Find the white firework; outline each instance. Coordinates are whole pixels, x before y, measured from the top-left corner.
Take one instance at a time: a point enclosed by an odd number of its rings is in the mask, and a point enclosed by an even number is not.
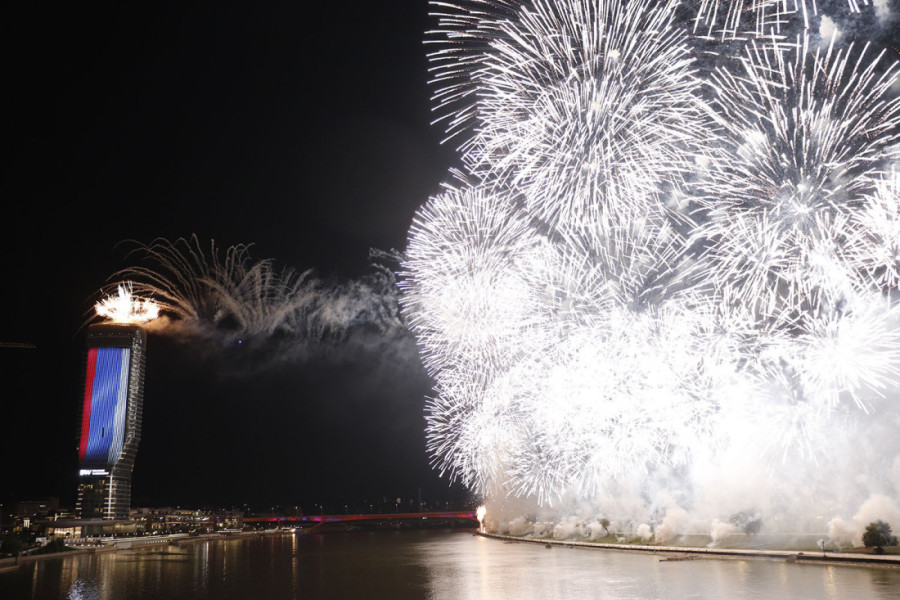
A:
[[[889,387],[897,384],[900,355],[900,340],[895,331],[898,324],[898,306],[877,294],[854,299],[852,309],[842,313],[829,313],[812,320],[798,337],[796,346],[799,352],[789,359],[798,373],[800,386],[806,397],[827,411],[839,405],[842,400],[850,400],[865,411],[869,409],[871,397],[885,394]]]
[[[271,259],[253,261],[249,254],[250,245],[241,244],[229,247],[222,258],[214,242],[210,242],[208,250],[204,250],[196,235],[188,239],[180,238],[173,242],[160,238],[148,245],[138,244],[135,252],[141,253],[152,265],[131,266],[118,272],[113,276],[133,282],[134,293],[153,298],[162,312],[167,313],[198,333],[208,333],[224,321],[231,320],[235,335],[270,334],[286,325],[291,315],[308,303],[308,291],[314,284],[309,271],[298,273],[290,269],[276,270]]]
[[[708,185],[717,190],[709,206],[709,220],[696,231],[707,240],[706,278],[716,289],[728,311],[739,310],[738,319],[746,321],[755,358],[751,368],[760,383],[753,410],[767,446],[785,459],[795,453],[812,457],[832,413],[846,403],[867,409],[871,399],[899,381],[895,309],[889,301],[874,299],[872,282],[887,271],[884,251],[876,261],[873,246],[885,249],[887,223],[875,224],[891,206],[882,171],[895,159],[900,106],[890,87],[896,78],[896,65],[878,71],[879,56],[870,59],[867,50],[810,50],[805,45],[793,52],[750,45],[738,74],[719,69],[712,79],[725,153],[711,165]]]
[[[681,307],[636,313],[622,308],[608,313],[603,326],[584,328],[511,370],[505,379],[510,402],[529,436],[527,442],[518,448],[508,484],[515,494],[536,496],[541,501],[555,501],[563,490],[572,489],[587,497],[604,497],[618,480],[636,472],[646,472],[662,464],[684,464],[692,454],[694,443],[708,443],[708,419],[716,410],[714,374],[705,367],[706,356],[699,344],[704,332],[699,315]]]
[[[748,36],[771,36],[780,37],[788,19],[800,8],[803,14],[808,15],[805,3],[789,2],[782,0],[701,0],[698,5],[693,25],[694,34],[704,38],[720,41],[725,41]]]
[[[428,401],[426,409],[428,448],[432,455],[434,465],[442,474],[446,473],[483,495],[505,494],[509,485],[509,474],[514,466],[514,458],[529,438],[522,415],[510,399],[509,381],[502,378],[496,379],[498,372],[496,368],[475,366],[446,369],[436,375],[435,396]]]
[[[857,269],[866,274],[879,289],[895,289],[900,283],[900,174],[893,169],[875,181],[874,191],[866,196],[862,208],[850,216],[853,221],[852,234],[848,240],[847,260]]]
[[[809,29],[820,12],[815,0],[700,0],[697,6],[692,30],[694,34],[704,38],[721,42],[738,39],[759,38],[766,38],[775,45],[787,38],[790,25],[798,20],[804,29]],[[870,0],[847,0],[847,12],[852,13],[860,13],[861,7],[871,5]]]
[[[464,109],[451,121],[455,124],[473,120],[474,137],[465,147],[464,159],[472,173],[523,193],[529,213],[556,227],[591,226],[604,221],[614,226],[646,218],[662,189],[680,188],[703,146],[705,121],[696,92],[700,82],[694,76],[686,32],[673,25],[677,2],[595,2],[591,0],[537,0],[519,8],[514,19],[502,19],[476,29],[469,25],[473,14],[464,11],[463,31],[454,31],[449,21],[445,35],[475,35],[488,46],[482,57],[438,63],[437,81],[454,80],[446,73],[469,72],[475,107]],[[439,97],[454,98],[452,84],[439,92]]]
[[[133,295],[133,285],[128,282],[118,285],[116,295],[109,294],[95,304],[94,309],[97,315],[117,323],[145,323],[159,317],[159,306],[151,300],[138,298]]]
[[[412,225],[405,264],[404,295],[403,304],[409,317],[409,324],[425,350],[425,365],[434,371],[453,364],[491,364],[500,368],[516,358],[523,349],[521,341],[529,328],[536,326],[535,308],[542,305],[536,296],[542,292],[530,284],[534,269],[545,262],[539,257],[545,250],[543,239],[529,225],[528,218],[496,191],[469,187],[460,189],[451,188],[430,200],[418,213]]]
[[[520,496],[551,504],[571,494],[590,499],[608,498],[627,488],[642,493],[672,470],[725,469],[730,456],[752,464],[816,460],[842,418],[871,411],[900,380],[899,309],[890,297],[900,281],[900,180],[891,169],[900,152],[900,100],[892,90],[899,69],[869,49],[809,43],[814,3],[779,0],[709,2],[582,0],[487,0],[459,5],[441,3],[432,61],[437,105],[452,136],[466,136],[461,150],[471,183],[435,196],[415,215],[402,275],[403,306],[436,386],[427,408],[429,450],[436,467],[485,496]],[[746,51],[737,61],[725,61],[704,80],[693,49],[720,42],[732,48],[746,39]],[[807,34],[794,36],[798,20]],[[848,14],[863,6],[850,0]]]
[[[852,47],[844,51],[809,51],[805,44],[792,59],[786,52],[752,46],[742,60],[743,74],[719,70],[712,81],[725,155],[713,165],[710,184],[716,191],[716,201],[709,202],[710,218],[702,233],[712,240],[709,253],[720,272],[712,275],[714,280],[732,284],[739,280],[751,301],[780,311],[782,305],[818,309],[824,300],[840,301],[846,295],[849,276],[840,254],[860,221],[849,216],[859,210],[873,178],[896,156],[900,100],[889,92],[898,72],[894,65],[880,74],[876,71],[880,56],[868,61],[865,49],[852,61]]]

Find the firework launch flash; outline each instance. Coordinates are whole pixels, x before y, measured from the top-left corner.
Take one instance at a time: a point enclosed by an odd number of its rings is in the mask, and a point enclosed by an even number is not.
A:
[[[132,293],[132,286],[125,284],[118,284],[116,295],[110,295],[95,304],[95,311],[98,316],[104,317],[115,323],[129,323],[134,324],[149,322],[159,317],[159,306],[153,300],[136,298]]]

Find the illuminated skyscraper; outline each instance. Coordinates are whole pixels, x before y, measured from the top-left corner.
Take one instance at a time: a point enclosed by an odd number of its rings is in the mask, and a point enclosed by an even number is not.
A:
[[[90,325],[87,338],[87,357],[79,453],[80,468],[76,512],[80,518],[124,519],[128,517],[131,501],[131,476],[141,431],[146,334],[140,325],[105,323]]]

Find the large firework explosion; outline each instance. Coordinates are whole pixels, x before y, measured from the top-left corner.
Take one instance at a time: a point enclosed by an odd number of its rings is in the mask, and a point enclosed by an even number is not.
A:
[[[436,467],[509,513],[533,519],[553,507],[558,515],[574,510],[585,522],[600,515],[619,519],[620,528],[655,521],[661,532],[735,514],[761,514],[770,523],[802,516],[806,526],[824,530],[828,518],[848,516],[870,495],[900,493],[897,387],[900,382],[900,334],[895,296],[900,271],[900,196],[894,166],[899,150],[898,68],[867,43],[845,42],[841,28],[856,18],[887,23],[892,17],[886,2],[487,0],[473,3],[434,3],[438,24],[430,39],[436,107],[451,139],[457,140],[466,172],[418,211],[411,230],[401,284],[403,304],[436,388],[427,406],[428,440]],[[836,542],[852,541],[860,525],[835,518],[829,524]],[[900,518],[900,509],[888,501],[887,516]]]

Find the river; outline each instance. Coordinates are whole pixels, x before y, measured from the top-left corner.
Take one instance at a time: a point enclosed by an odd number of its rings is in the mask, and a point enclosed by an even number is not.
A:
[[[608,599],[612,600],[793,599],[892,599],[900,598],[900,569],[792,564],[779,561],[713,560],[662,561],[654,555],[554,547],[549,549],[539,544],[513,543],[473,536],[470,531],[437,531],[357,532],[299,535],[271,535],[198,542],[147,551],[125,551],[47,559],[22,565],[17,572],[0,573],[0,599],[138,600],[181,599],[244,600],[318,599],[549,600]]]

